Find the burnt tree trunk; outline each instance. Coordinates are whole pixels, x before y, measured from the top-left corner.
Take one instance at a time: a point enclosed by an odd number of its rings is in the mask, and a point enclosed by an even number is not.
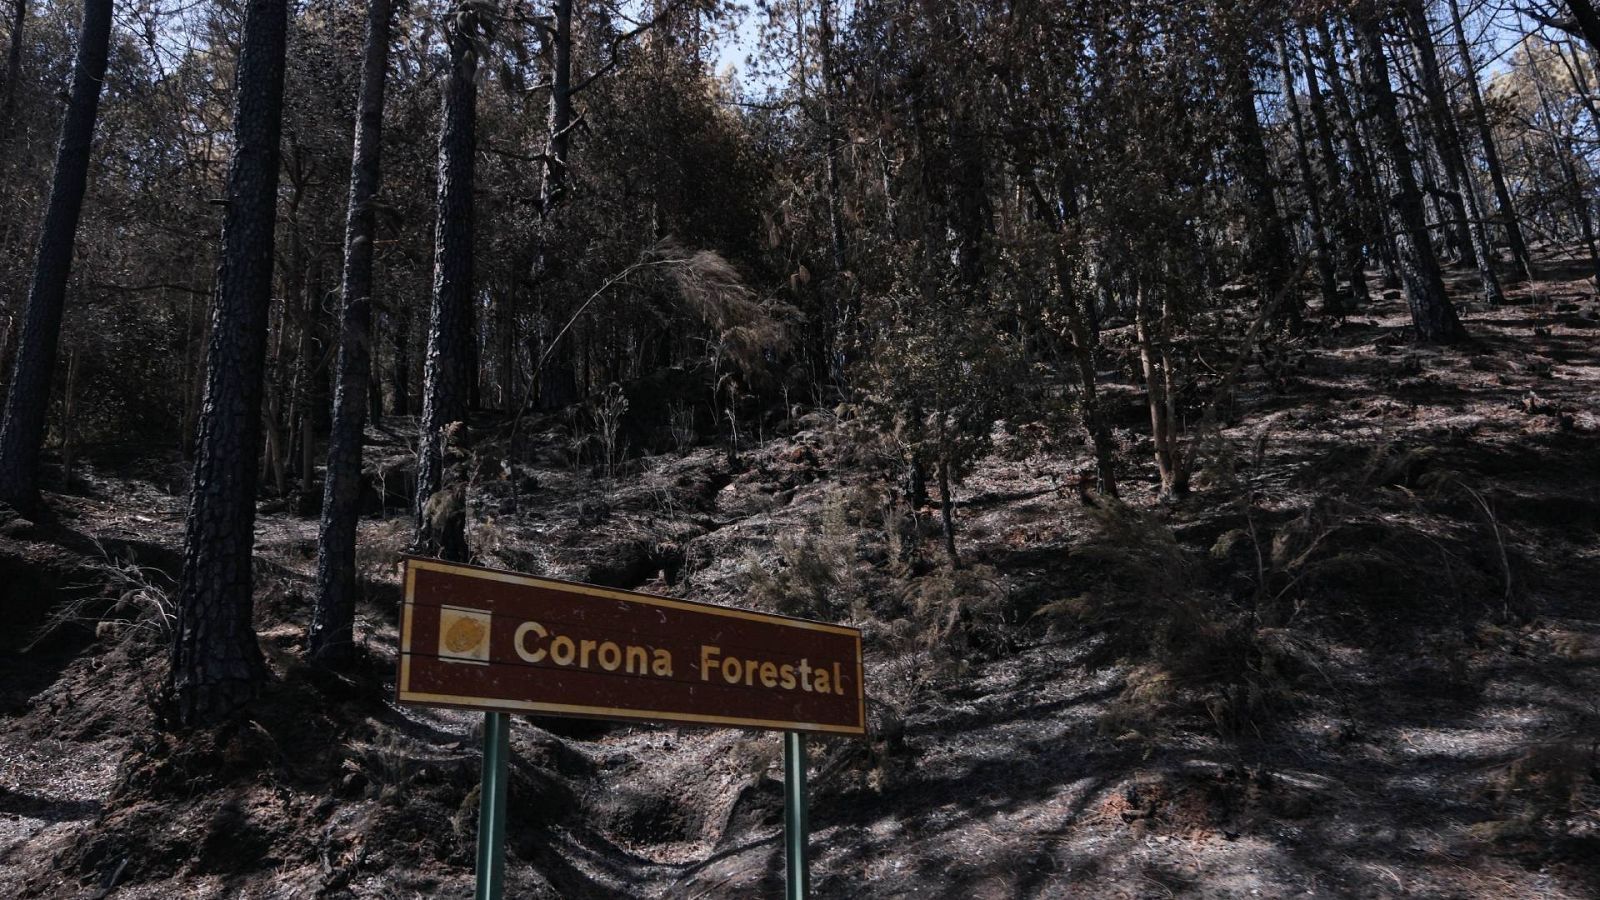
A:
[[[549,258],[547,249],[552,218],[565,196],[573,122],[572,43],[571,28],[573,0],[556,0],[553,6],[553,23],[551,31],[551,98],[547,121],[548,139],[540,201],[540,223],[537,231],[534,269],[536,281],[548,278],[557,261]],[[566,346],[559,347],[536,373],[538,398],[541,407],[548,409],[558,408],[576,401],[581,393],[576,377],[576,345],[569,341]],[[531,356],[536,360],[544,358],[548,347],[539,346]],[[567,316],[564,309],[551,316],[557,324]]]
[[[1446,145],[1447,138],[1433,109],[1420,71],[1421,59],[1408,9],[1409,0],[1403,0],[1397,6],[1401,39],[1394,42],[1391,58],[1394,74],[1401,88],[1396,98],[1401,105],[1401,118],[1413,132],[1416,160],[1423,179],[1424,197],[1434,210],[1435,229],[1454,261],[1473,266],[1477,265],[1471,240],[1467,232],[1468,214],[1458,181],[1456,168],[1450,161]]]
[[[1263,129],[1260,123],[1248,59],[1240,52],[1224,63],[1232,109],[1235,166],[1239,173],[1251,213],[1249,222],[1251,267],[1260,279],[1259,292],[1264,303],[1277,295],[1286,278],[1288,261],[1292,253],[1285,224],[1276,200]],[[1298,327],[1300,320],[1300,301],[1297,294],[1283,309],[1290,327]]]
[[[1336,266],[1341,276],[1348,280],[1352,299],[1356,304],[1365,305],[1370,299],[1365,273],[1365,256],[1359,216],[1361,197],[1353,190],[1353,180],[1347,176],[1335,148],[1334,135],[1308,37],[1304,29],[1298,29],[1299,46],[1305,73],[1307,102],[1316,138],[1324,193],[1331,208],[1339,258]]]
[[[1385,288],[1394,288],[1400,285],[1398,250],[1388,224],[1388,216],[1379,195],[1381,188],[1376,166],[1365,141],[1355,108],[1350,99],[1332,33],[1325,18],[1317,21],[1318,45],[1327,75],[1329,94],[1337,110],[1352,182],[1359,201],[1358,206],[1362,222],[1367,234],[1368,247],[1379,265]]]
[[[391,372],[391,388],[393,395],[391,414],[398,416],[412,416],[411,393],[411,357],[413,312],[407,307],[393,312],[384,317],[389,320],[393,330],[393,358]]]
[[[1517,262],[1518,270],[1523,276],[1531,278],[1530,257],[1519,219],[1506,182],[1498,150],[1486,112],[1477,71],[1466,35],[1458,0],[1450,0],[1451,17],[1474,121],[1483,150],[1485,166],[1494,190],[1499,212],[1499,220],[1506,234],[1508,244]]]
[[[1393,168],[1396,191],[1393,204],[1401,226],[1397,241],[1401,271],[1417,341],[1425,343],[1449,343],[1464,339],[1467,335],[1446,293],[1439,265],[1431,244],[1421,196],[1413,172],[1413,162],[1396,106],[1376,13],[1371,12],[1355,16],[1355,30],[1360,52],[1360,69],[1368,111]]]
[[[1178,447],[1171,371],[1166,350],[1166,310],[1155,310],[1150,307],[1148,294],[1144,286],[1138,286],[1135,300],[1135,335],[1152,427],[1154,454],[1160,480],[1159,498],[1168,501],[1187,495],[1189,486],[1182,455]]]
[[[444,487],[445,453],[450,425],[464,422],[471,386],[473,239],[473,195],[476,111],[477,15],[463,2],[451,16],[447,37],[451,62],[444,86],[439,141],[433,294],[424,377],[423,411],[419,429],[416,505],[416,547],[423,553],[457,555],[464,546],[464,535],[438,533],[428,514],[429,500]]]
[[[1061,240],[1055,242],[1054,261],[1056,279],[1061,298],[1071,345],[1069,349],[1078,380],[1082,424],[1089,437],[1096,464],[1096,489],[1102,496],[1118,497],[1115,475],[1115,445],[1099,400],[1096,370],[1096,343],[1090,321],[1097,298],[1078,290],[1076,273]],[[1063,234],[1067,224],[1045,197],[1036,180],[1032,180],[1029,185],[1040,215],[1057,235]],[[1073,205],[1063,201],[1061,208],[1072,214]],[[1063,200],[1067,199],[1067,191],[1061,191]]]
[[[7,132],[13,117],[21,71],[22,45],[27,16],[29,0],[13,0],[13,14],[8,57],[4,87],[4,99],[0,103],[0,122],[8,126]]]
[[[1320,189],[1310,158],[1308,134],[1295,91],[1295,78],[1286,36],[1280,34],[1277,46],[1278,59],[1285,104],[1288,112],[1293,140],[1293,151],[1307,205],[1308,223],[1312,238],[1325,316],[1342,316],[1344,311],[1337,289],[1335,260],[1326,226]]]
[[[1580,156],[1572,140],[1557,127],[1552,127],[1549,132],[1552,152],[1560,166],[1569,191],[1568,202],[1577,221],[1579,232],[1590,254],[1591,276],[1600,284],[1600,246],[1590,209],[1590,202],[1574,162]],[[1530,53],[1528,61],[1533,72],[1532,79],[1545,120],[1553,125],[1560,120],[1543,79],[1533,62]]]
[[[371,304],[376,200],[380,184],[383,111],[388,61],[391,0],[369,0],[356,128],[353,151],[341,291],[343,302],[319,540],[316,599],[308,632],[307,649],[313,660],[338,661],[351,655],[356,588],[355,551],[359,507],[364,426],[372,401],[367,396],[371,380]]]
[[[555,0],[553,11],[553,31],[551,35],[551,62],[552,66],[551,99],[548,120],[549,136],[541,195],[541,212],[546,219],[560,203],[565,195],[573,118],[572,87],[572,39],[571,32],[573,0]]]
[[[1590,0],[1566,0],[1566,4],[1577,23],[1578,28],[1595,53],[1600,54],[1600,12]]]
[[[75,240],[83,202],[102,83],[106,72],[113,3],[109,0],[85,0],[69,107],[62,123],[49,202],[39,240],[32,284],[27,301],[0,434],[0,499],[22,508],[32,508],[37,502],[39,457],[43,439]]]
[[[1432,37],[1431,26],[1421,0],[1407,0],[1404,9],[1429,116],[1432,121],[1442,162],[1457,196],[1453,202],[1462,216],[1478,269],[1485,298],[1491,304],[1503,304],[1504,298],[1499,281],[1493,269],[1494,257],[1483,223],[1477,189],[1467,166],[1459,130],[1445,86]]]
[[[230,165],[219,268],[185,549],[168,683],[173,715],[179,725],[213,722],[234,714],[254,696],[265,671],[252,622],[252,558],[264,367],[272,277],[276,199],[279,171],[288,0],[251,0],[247,5],[241,53],[237,67],[233,157]]]
[[[842,208],[840,165],[840,139],[837,126],[836,97],[837,79],[834,64],[833,0],[821,0],[819,8],[819,50],[822,95],[820,105],[823,135],[825,143],[826,197],[829,222],[830,253],[833,269],[834,331],[830,367],[834,383],[843,392],[848,390],[846,371],[849,361],[848,350],[854,343],[858,313],[854,301],[855,294],[845,276],[847,268],[846,242]]]
[[[938,480],[942,534],[946,551],[952,566],[960,568],[960,561],[956,540],[956,530],[953,511],[954,503],[949,470],[950,466],[949,458],[942,458],[939,464]]]

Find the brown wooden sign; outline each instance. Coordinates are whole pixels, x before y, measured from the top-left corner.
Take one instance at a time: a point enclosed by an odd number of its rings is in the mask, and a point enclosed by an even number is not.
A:
[[[414,557],[406,560],[397,699],[404,703],[515,712],[860,735],[866,731],[860,630],[847,627]]]

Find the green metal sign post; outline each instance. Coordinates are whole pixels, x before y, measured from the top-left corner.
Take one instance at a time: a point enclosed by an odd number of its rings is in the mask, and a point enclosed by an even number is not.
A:
[[[502,900],[504,893],[504,866],[510,722],[507,713],[485,713],[477,851],[475,900]],[[807,754],[804,733],[790,731],[784,733],[786,878],[784,900],[806,900],[809,896]]]
[[[501,900],[504,893],[504,858],[508,771],[510,720],[506,713],[489,712],[485,714],[477,850],[475,900]]]
[[[785,802],[786,900],[805,900],[809,895],[807,767],[805,736],[802,732],[789,731],[784,733]]]

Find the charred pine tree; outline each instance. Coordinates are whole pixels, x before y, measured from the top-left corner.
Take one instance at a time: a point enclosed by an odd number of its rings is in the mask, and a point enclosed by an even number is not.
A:
[[[1363,134],[1355,107],[1345,86],[1346,81],[1336,45],[1326,19],[1319,19],[1316,24],[1318,35],[1317,44],[1326,74],[1329,94],[1337,113],[1352,182],[1359,200],[1360,217],[1366,232],[1368,245],[1379,266],[1385,288],[1397,288],[1400,284],[1398,253],[1384,204],[1379,195],[1382,188],[1375,162]]]
[[[9,131],[14,112],[21,71],[22,50],[29,0],[13,0],[13,14],[5,81],[3,86],[4,96],[0,103],[0,124],[5,124]]]
[[[390,373],[390,387],[392,394],[391,413],[397,416],[407,416],[412,414],[411,396],[413,313],[409,307],[402,307],[382,316],[392,333],[393,357]]]
[[[247,4],[241,51],[237,67],[233,157],[229,169],[220,258],[185,549],[167,687],[175,720],[181,725],[213,722],[234,714],[253,697],[265,672],[252,621],[252,560],[264,367],[272,276],[275,218],[279,169],[288,3],[284,0],[252,0]]]
[[[369,0],[352,162],[342,278],[342,313],[319,541],[316,599],[306,645],[312,659],[335,662],[351,653],[356,589],[355,548],[360,496],[363,432],[371,401],[366,396],[371,380],[371,305],[375,226],[375,204],[380,185],[383,112],[387,75],[391,13],[391,0]]]
[[[841,391],[846,391],[847,348],[853,343],[858,313],[845,275],[847,268],[846,243],[841,192],[840,151],[842,141],[838,132],[837,91],[838,82],[834,58],[833,0],[820,0],[818,37],[821,84],[820,108],[823,139],[825,143],[826,199],[829,222],[829,244],[833,275],[833,346],[830,357],[833,380]]]
[[[1293,141],[1292,149],[1307,206],[1308,227],[1311,233],[1324,313],[1331,316],[1342,316],[1343,310],[1338,292],[1334,256],[1330,247],[1331,242],[1327,229],[1318,182],[1310,158],[1307,131],[1295,90],[1295,78],[1286,36],[1280,35],[1276,46],[1285,105],[1288,113]]]
[[[27,301],[0,436],[0,499],[20,508],[32,508],[37,502],[39,457],[44,434],[77,228],[83,203],[102,84],[106,72],[113,3],[109,0],[85,0],[73,73],[72,91],[60,135],[49,201],[37,249],[33,278]]]
[[[1470,44],[1467,39],[1458,0],[1450,0],[1451,18],[1474,122],[1482,148],[1485,164],[1495,195],[1499,214],[1498,219],[1517,264],[1517,272],[1525,277],[1531,277],[1529,253],[1518,215],[1507,185],[1495,138],[1486,111]]]
[[[1278,206],[1269,164],[1265,135],[1260,122],[1248,48],[1241,47],[1227,53],[1223,63],[1232,115],[1234,156],[1250,212],[1250,260],[1252,269],[1260,280],[1260,293],[1263,303],[1276,296],[1286,280],[1291,250],[1287,229]],[[1283,309],[1289,326],[1297,328],[1301,319],[1299,298],[1297,294]]]
[[[553,22],[549,36],[551,47],[551,98],[548,116],[548,147],[544,161],[544,176],[541,188],[540,209],[546,219],[565,197],[574,113],[572,71],[572,28],[573,0],[555,0],[553,7]]]
[[[451,433],[464,424],[471,389],[473,272],[473,198],[478,52],[478,38],[482,31],[475,3],[465,0],[453,7],[446,28],[450,64],[444,84],[439,138],[433,293],[424,377],[423,409],[419,429],[416,501],[416,548],[420,552],[465,562],[467,551],[463,517],[435,515],[435,494],[444,494],[445,456]]]
[[[1353,302],[1365,305],[1370,299],[1365,273],[1365,256],[1359,214],[1361,199],[1353,187],[1354,180],[1347,176],[1335,147],[1334,134],[1307,34],[1303,28],[1298,30],[1299,46],[1304,69],[1307,101],[1317,142],[1317,151],[1325,197],[1331,210],[1339,255],[1336,267],[1340,276],[1348,281]]]
[[[1064,247],[1066,224],[1034,180],[1029,184],[1040,216],[1058,237],[1054,249],[1055,276],[1065,315],[1069,349],[1078,380],[1081,421],[1089,437],[1096,464],[1096,490],[1102,496],[1115,498],[1119,495],[1115,477],[1115,445],[1098,396],[1096,348],[1089,324],[1088,310],[1096,302],[1093,296],[1080,296],[1073,264]],[[1062,208],[1071,211],[1071,204],[1062,204]]]
[[[1425,343],[1449,343],[1465,339],[1466,333],[1445,290],[1439,265],[1432,247],[1421,195],[1413,171],[1414,161],[1404,133],[1390,81],[1390,72],[1380,32],[1380,13],[1371,5],[1358,10],[1352,19],[1360,55],[1360,70],[1367,111],[1372,117],[1375,131],[1393,169],[1396,193],[1393,203],[1400,225],[1397,241],[1400,258],[1400,268],[1417,341]]]
[[[1493,267],[1494,257],[1485,228],[1476,184],[1466,163],[1461,137],[1441,71],[1429,21],[1421,0],[1406,0],[1404,10],[1430,121],[1436,136],[1436,144],[1455,195],[1454,204],[1461,213],[1479,271],[1480,281],[1486,300],[1493,304],[1504,303],[1504,297]]]
[[[540,220],[537,232],[534,268],[536,279],[548,278],[557,262],[548,253],[552,220],[566,195],[574,115],[573,97],[575,90],[572,78],[572,0],[555,0],[552,11],[553,19],[547,35],[550,44],[551,98],[547,118],[547,141],[539,208]],[[579,392],[576,376],[571,342],[559,349],[549,365],[540,368],[538,392],[541,407],[549,409],[564,406],[577,400]],[[535,359],[544,357],[546,347],[533,354]]]
[[[1572,139],[1559,125],[1560,119],[1543,76],[1529,53],[1528,67],[1544,119],[1549,126],[1549,137],[1552,153],[1562,172],[1568,192],[1566,201],[1577,223],[1580,237],[1589,251],[1592,277],[1600,282],[1600,238],[1597,234],[1588,196],[1574,161],[1580,157]]]
[[[1397,106],[1401,109],[1401,120],[1410,131],[1415,163],[1420,176],[1425,204],[1432,208],[1435,233],[1442,238],[1451,258],[1468,266],[1477,266],[1473,246],[1467,233],[1468,213],[1457,178],[1456,167],[1451,164],[1445,143],[1446,139],[1439,126],[1422,81],[1419,55],[1411,32],[1406,0],[1395,5],[1399,35],[1392,41],[1389,60],[1400,88],[1396,93]]]
[[[948,229],[956,238],[955,256],[957,281],[970,302],[977,304],[989,292],[987,250],[992,215],[985,162],[986,151],[976,98],[962,86],[945,84],[945,101],[948,106],[948,169],[949,191],[944,209]],[[944,410],[939,410],[938,486],[942,528],[947,553],[953,566],[960,563],[957,547],[951,469],[954,464],[950,441],[944,434],[947,418]],[[940,21],[945,27],[945,40],[950,41],[955,29],[954,23],[941,16]]]

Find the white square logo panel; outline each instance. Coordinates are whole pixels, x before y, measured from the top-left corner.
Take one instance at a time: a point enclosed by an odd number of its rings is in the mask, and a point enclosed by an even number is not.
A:
[[[492,618],[488,612],[475,609],[451,606],[440,606],[440,614],[438,655],[441,660],[449,662],[487,665],[490,657]]]

